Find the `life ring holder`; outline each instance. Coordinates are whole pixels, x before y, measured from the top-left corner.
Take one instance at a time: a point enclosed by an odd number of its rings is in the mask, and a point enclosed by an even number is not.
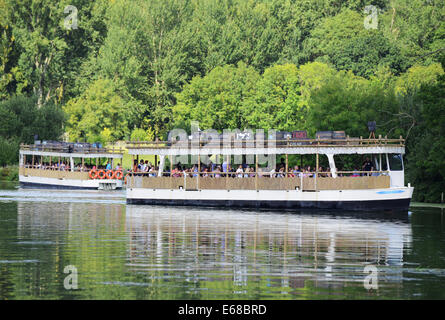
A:
[[[99,170],[97,173],[96,177],[99,179],[104,179],[106,178],[106,174],[104,170]]]
[[[124,176],[123,172],[120,170],[118,170],[114,172],[113,178],[116,179],[121,180]]]
[[[89,175],[90,179],[95,179],[98,177],[98,173],[97,170],[93,169],[89,171]]]
[[[113,170],[109,170],[107,171],[106,171],[105,175],[106,179],[109,179],[110,180],[114,178],[114,172]]]

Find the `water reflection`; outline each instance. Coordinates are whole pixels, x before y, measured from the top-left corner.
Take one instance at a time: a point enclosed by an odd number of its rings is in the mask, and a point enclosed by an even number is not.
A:
[[[371,219],[343,218],[304,214],[298,215],[217,210],[211,211],[201,209],[128,206],[126,218],[130,236],[129,251],[129,265],[134,271],[146,268],[166,271],[186,271],[187,280],[195,283],[204,281],[207,288],[221,286],[220,282],[224,282],[223,287],[237,293],[247,293],[254,285],[263,285],[264,295],[278,287],[281,294],[298,294],[298,289],[304,289],[309,281],[313,281],[317,288],[332,288],[363,284],[363,269],[366,264],[372,264],[380,266],[402,266],[404,251],[411,241],[411,230],[408,224],[402,221],[397,223]]]
[[[0,201],[0,298],[89,299],[300,299],[339,298],[414,298],[421,282],[421,298],[433,287],[435,295],[444,296],[436,291],[445,275],[442,261],[427,270],[420,268],[426,259],[422,254],[430,242],[417,244],[426,237],[413,228],[407,214],[396,216],[385,213],[370,215],[320,213],[312,211],[293,214],[289,213],[151,206],[128,206],[106,196],[89,194],[101,198],[101,203],[89,203],[75,200],[70,202],[11,201]],[[70,291],[63,288],[64,268],[68,265],[75,265],[79,273],[79,290]],[[368,291],[363,287],[364,267],[370,263],[378,268],[378,290]],[[436,240],[437,252],[441,253],[443,224],[432,221],[432,226],[442,228],[435,233],[441,241]],[[419,218],[415,214],[410,218],[415,221]]]

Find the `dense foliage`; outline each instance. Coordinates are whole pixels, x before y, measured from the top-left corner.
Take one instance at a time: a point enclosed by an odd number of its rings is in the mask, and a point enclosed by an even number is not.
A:
[[[48,103],[39,108],[37,105],[37,97],[14,96],[9,99],[0,102],[0,166],[18,162],[18,151],[20,143],[32,143],[36,136],[40,139],[56,140],[62,135],[63,131],[62,127],[65,119],[65,115],[59,107],[52,103]]]
[[[35,134],[47,139],[60,137],[64,130],[73,141],[106,141],[165,138],[168,130],[177,127],[189,129],[191,120],[198,120],[202,128],[273,128],[281,130],[307,130],[312,135],[319,130],[344,130],[351,136],[367,136],[366,121],[377,120],[378,134],[407,137],[407,179],[416,186],[416,199],[435,202],[445,189],[443,123],[443,65],[445,54],[445,2],[438,0],[118,0],[61,0],[0,0],[0,122],[0,164],[15,162],[18,143],[30,141]],[[76,26],[66,27],[75,20],[71,11],[63,12],[69,4],[77,9]],[[372,10],[364,12],[367,5],[375,5],[377,20],[370,19]],[[19,110],[15,99],[34,99]],[[61,131],[64,111],[66,122]]]

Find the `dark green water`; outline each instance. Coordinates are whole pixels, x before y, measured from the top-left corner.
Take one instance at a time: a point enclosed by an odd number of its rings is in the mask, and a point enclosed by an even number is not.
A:
[[[412,208],[412,212],[396,216],[386,213],[350,215],[310,211],[297,213],[202,209],[171,207],[128,206],[123,199],[123,193],[21,190],[4,183],[0,191],[0,299],[445,299],[445,218],[442,209]],[[64,289],[65,269],[69,264],[77,269],[78,289]],[[365,265],[375,265],[377,273],[373,283],[379,287],[370,290],[364,289]]]

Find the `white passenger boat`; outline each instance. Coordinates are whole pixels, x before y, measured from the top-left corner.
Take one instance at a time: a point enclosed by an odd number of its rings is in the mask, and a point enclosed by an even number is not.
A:
[[[385,210],[408,210],[414,187],[405,186],[403,158],[405,148],[403,139],[389,139],[380,137],[371,139],[354,138],[330,139],[293,139],[288,136],[285,140],[269,139],[265,141],[258,140],[239,140],[230,138],[222,142],[217,140],[217,136],[205,141],[184,138],[162,142],[127,142],[127,148],[136,160],[147,155],[158,155],[160,160],[156,176],[150,176],[141,172],[132,172],[127,184],[127,204],[179,205],[229,207],[276,208],[294,209],[303,208],[334,209],[366,211]],[[221,155],[227,166],[234,162],[235,157],[245,159],[249,155],[253,160],[255,171],[251,170],[247,175],[238,175],[234,172],[229,173],[202,171],[203,163],[209,160],[209,155]],[[339,171],[336,167],[336,157],[353,154],[371,158],[374,169],[365,171]],[[301,173],[291,174],[288,167],[288,159],[289,155],[316,156],[316,171],[309,174]],[[286,161],[284,175],[261,170],[261,162],[266,158],[271,161],[278,156],[284,156]],[[196,163],[194,172],[177,173],[173,167],[178,163],[188,163]],[[329,164],[329,172],[318,172],[321,159]],[[166,159],[170,162],[170,172],[165,172]]]
[[[121,169],[115,170],[107,170],[101,166],[105,160],[109,162],[112,168],[122,164],[123,154],[122,149],[104,148],[95,144],[52,142],[50,143],[40,143],[32,145],[21,145],[19,153],[20,154],[19,163],[19,181],[21,186],[26,187],[60,188],[73,189],[88,189],[111,190],[123,188],[123,172]]]

